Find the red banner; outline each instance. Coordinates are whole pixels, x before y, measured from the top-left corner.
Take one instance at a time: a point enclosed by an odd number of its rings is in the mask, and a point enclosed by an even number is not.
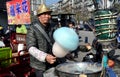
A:
[[[7,9],[8,20],[8,24],[12,25],[13,24],[30,24],[31,23],[30,12],[30,1],[28,0],[12,0],[14,1],[10,1],[6,3]]]

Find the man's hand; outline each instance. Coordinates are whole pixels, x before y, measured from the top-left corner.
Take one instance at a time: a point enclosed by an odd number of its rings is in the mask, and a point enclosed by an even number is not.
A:
[[[51,64],[52,64],[56,61],[56,57],[53,56],[49,54],[46,56],[46,61]]]

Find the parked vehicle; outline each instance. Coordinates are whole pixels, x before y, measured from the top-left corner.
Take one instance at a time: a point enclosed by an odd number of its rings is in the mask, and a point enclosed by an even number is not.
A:
[[[68,21],[70,21],[74,22],[74,25],[76,23],[75,19],[71,16],[76,15],[73,13],[63,12],[61,13],[53,13],[52,16],[52,20],[55,24],[56,22],[56,25],[60,24],[62,26],[67,26],[68,25]]]

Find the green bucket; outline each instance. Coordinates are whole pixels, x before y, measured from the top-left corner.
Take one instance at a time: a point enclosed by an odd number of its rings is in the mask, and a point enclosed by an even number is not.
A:
[[[99,41],[106,41],[104,40],[109,41],[115,40],[116,36],[117,28],[116,23],[116,19],[117,15],[115,14],[118,14],[109,10],[99,10],[97,11],[96,11],[94,15],[95,17],[95,34]]]
[[[9,47],[0,48],[0,67],[6,67],[9,66],[11,64],[11,59],[8,59],[8,58],[11,58],[12,57],[12,49]],[[7,59],[8,59],[8,60]]]

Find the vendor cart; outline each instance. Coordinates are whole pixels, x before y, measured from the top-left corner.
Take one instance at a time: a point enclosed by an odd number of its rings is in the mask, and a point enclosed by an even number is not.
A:
[[[18,51],[16,50],[19,43],[21,43],[25,44],[25,41],[26,35],[18,34],[16,33],[14,34],[15,38],[13,36],[10,41],[11,47],[6,47],[0,48],[0,77],[7,77],[5,76],[9,77],[7,76],[12,77],[25,77],[30,75],[30,74],[33,70],[30,66],[30,57],[28,52],[26,48],[26,47],[22,50]],[[22,52],[24,52],[24,54],[19,54]],[[15,40],[17,41],[14,41]]]

